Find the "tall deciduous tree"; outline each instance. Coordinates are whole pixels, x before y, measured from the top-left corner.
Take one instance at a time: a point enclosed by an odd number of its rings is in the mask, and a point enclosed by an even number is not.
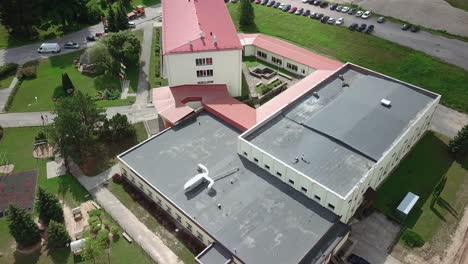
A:
[[[461,129],[458,133],[449,143],[449,151],[458,157],[462,157],[468,153],[468,124]]]
[[[41,241],[41,239],[38,226],[33,220],[30,214],[23,209],[19,208],[14,205],[10,204],[8,211],[8,225],[10,233],[14,238],[19,246],[24,247],[32,246]]]
[[[127,116],[118,113],[110,119],[104,121],[102,129],[102,133],[101,135],[104,139],[109,141],[118,142],[127,139],[136,139],[136,131],[134,127],[128,122]]]
[[[64,225],[55,221],[51,220],[49,224],[47,232],[48,232],[47,241],[49,247],[52,248],[65,247],[67,243],[71,241],[70,237]]]
[[[116,21],[118,29],[119,30],[126,30],[128,27],[128,19],[126,11],[126,9],[123,2],[121,1],[120,0],[117,4],[116,9]]]
[[[99,133],[100,123],[106,118],[102,115],[103,110],[97,108],[95,101],[89,96],[78,91],[74,97],[68,97],[56,104],[54,112],[56,116],[53,124],[50,128],[50,136],[56,147],[56,150],[66,162],[69,157],[79,163],[85,161],[87,156],[95,146],[97,136]]]
[[[113,5],[109,5],[109,7],[107,19],[107,25],[109,32],[117,32],[118,30],[118,24],[116,18],[116,13],[113,7]]]
[[[36,36],[36,32],[33,28],[33,26],[38,24],[40,20],[41,12],[41,1],[33,0],[2,0],[0,3],[0,17],[1,23],[9,30],[14,34],[19,35],[25,36],[32,38]]]
[[[250,0],[241,0],[239,6],[240,10],[239,25],[244,28],[247,27],[251,26],[255,24],[255,17],[254,10],[253,8]]]
[[[127,31],[124,31],[111,34],[105,39],[105,43],[107,47],[109,52],[115,61],[119,62],[121,61],[127,65],[136,65],[139,61],[141,50],[141,43],[132,32]]]
[[[94,238],[91,237],[87,237],[85,242],[84,245],[83,250],[81,254],[84,260],[93,260],[94,263],[96,263],[96,258],[100,256],[103,252],[104,249],[102,243],[101,243]]]
[[[36,209],[39,214],[39,219],[45,223],[50,223],[48,222],[52,220],[58,222],[62,222],[64,219],[62,206],[61,208],[59,201],[56,196],[39,187],[37,195],[36,204]]]

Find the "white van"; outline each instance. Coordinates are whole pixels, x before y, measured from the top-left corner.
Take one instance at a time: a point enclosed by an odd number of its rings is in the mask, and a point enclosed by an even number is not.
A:
[[[57,43],[44,43],[36,50],[40,53],[57,53],[61,51],[60,45]]]

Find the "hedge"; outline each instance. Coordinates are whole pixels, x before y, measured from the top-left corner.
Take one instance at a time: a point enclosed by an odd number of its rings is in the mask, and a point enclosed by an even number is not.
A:
[[[411,248],[422,247],[425,243],[425,242],[421,236],[417,233],[410,229],[406,229],[402,234],[402,239],[405,245],[406,245]]]
[[[0,78],[6,77],[13,74],[17,71],[18,65],[19,64],[13,63],[8,63],[0,67]]]

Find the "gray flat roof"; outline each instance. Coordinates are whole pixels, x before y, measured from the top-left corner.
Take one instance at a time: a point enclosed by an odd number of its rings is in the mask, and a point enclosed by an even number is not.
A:
[[[278,115],[244,136],[245,139],[337,193],[344,197],[383,155],[400,135],[411,125],[418,114],[438,97],[419,89],[349,65],[342,69],[331,78],[324,82],[314,89],[317,94],[310,92],[297,100],[281,111]],[[296,156],[300,158],[303,153],[309,163],[301,162],[293,163]],[[391,107],[386,107],[380,104],[382,99],[391,100]],[[348,86],[344,88],[338,74],[342,74]]]
[[[217,243],[213,243],[213,244],[209,246],[201,253],[197,256],[198,261],[202,264],[225,264],[229,262],[232,258],[230,254],[223,248]]]
[[[327,234],[336,234],[335,239],[340,233],[335,231],[339,222],[338,216],[271,175],[246,159],[237,155],[237,139],[239,132],[208,113],[202,112],[119,157],[128,164],[180,208],[198,222],[200,226],[208,232],[226,248],[246,263],[297,263]],[[207,167],[213,176],[236,168],[240,170],[214,183],[214,192],[208,192],[205,184],[187,194],[183,192],[183,186],[186,181],[198,173],[196,169],[199,162]],[[221,210],[216,206],[221,204]]]

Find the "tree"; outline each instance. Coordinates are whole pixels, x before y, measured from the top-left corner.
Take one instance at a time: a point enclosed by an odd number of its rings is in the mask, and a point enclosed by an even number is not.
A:
[[[452,153],[457,157],[461,157],[468,153],[468,124],[461,129],[458,133],[449,143],[448,147],[450,152]]]
[[[64,219],[62,207],[60,205],[59,201],[56,196],[46,191],[41,187],[39,187],[37,195],[36,204],[36,209],[39,214],[39,218],[42,222],[47,224],[52,220],[58,222],[63,222]]]
[[[55,105],[55,115],[54,122],[50,129],[49,135],[56,147],[56,152],[67,162],[68,157],[79,163],[85,161],[87,157],[95,148],[97,136],[99,133],[100,123],[106,118],[102,115],[103,110],[97,108],[95,101],[90,96],[78,91],[75,96],[68,97]]]
[[[254,10],[253,8],[250,0],[241,0],[240,2],[239,9],[240,7],[239,25],[243,28],[254,25],[255,23],[255,17]]]
[[[48,229],[48,236],[47,240],[48,242],[48,246],[52,248],[64,247],[65,245],[71,241],[70,237],[64,225],[55,221],[51,220],[49,224]]]
[[[118,24],[116,18],[116,14],[114,10],[113,5],[110,5],[109,7],[107,21],[107,25],[109,32],[117,32],[118,30]]]
[[[128,31],[123,31],[121,32],[113,33],[108,36],[105,40],[105,44],[114,61],[118,62],[122,62],[126,65],[136,65],[138,64],[141,51],[141,43],[132,32]],[[116,63],[113,68],[117,72],[119,68],[119,65]]]
[[[104,121],[102,130],[101,131],[101,137],[106,140],[114,142],[118,142],[125,139],[136,139],[136,131],[134,127],[128,122],[127,116],[118,113],[110,119]]]
[[[62,87],[66,95],[70,95],[74,93],[75,89],[75,88],[69,77],[67,73],[63,73],[62,76]]]
[[[104,248],[103,247],[101,243],[94,238],[90,237],[88,237],[85,242],[84,245],[83,250],[81,254],[84,260],[93,260],[94,263],[96,263],[96,258],[103,253]]]
[[[90,63],[94,65],[94,67],[98,73],[105,73],[110,70],[111,70],[114,63],[114,61],[108,50],[108,48],[103,44],[104,43],[98,42],[90,48],[88,48],[89,59]]]
[[[33,26],[39,24],[42,7],[41,9],[41,1],[33,0],[2,0],[0,3],[0,18],[1,22],[12,34],[17,35],[26,36],[29,38],[34,38],[37,36],[37,32],[34,30]]]
[[[117,4],[116,13],[116,22],[118,30],[124,30],[128,29],[128,19],[126,11],[126,9],[123,2],[121,1],[120,0]]]
[[[14,205],[10,204],[8,210],[8,225],[10,233],[14,238],[20,247],[28,247],[36,244],[41,241],[41,238],[37,224],[33,220],[30,214],[23,209],[19,208]]]

